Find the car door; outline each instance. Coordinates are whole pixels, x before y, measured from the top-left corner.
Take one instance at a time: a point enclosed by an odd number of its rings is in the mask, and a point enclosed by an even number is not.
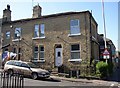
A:
[[[20,69],[21,62],[16,62],[18,61],[14,62],[14,66],[13,64],[12,68],[15,74],[16,73],[21,73],[21,67]]]
[[[29,66],[25,63],[23,63],[21,64],[21,68],[22,74],[29,76],[27,75],[31,75],[31,70]]]

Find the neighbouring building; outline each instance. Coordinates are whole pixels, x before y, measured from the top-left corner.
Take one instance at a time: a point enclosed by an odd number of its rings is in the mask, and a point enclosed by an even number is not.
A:
[[[118,50],[120,53],[120,0],[118,3]]]
[[[0,69],[2,66],[2,49],[1,51],[2,43],[2,37],[1,33],[2,25],[2,17],[0,20]]]
[[[11,12],[10,7],[8,4],[7,9],[3,10],[3,23],[2,27],[3,39],[3,45],[10,44],[11,44],[11,46],[4,48],[2,52],[7,51],[13,52],[18,54],[16,59],[21,60],[27,61],[31,61],[36,64],[43,68],[48,69],[54,71],[69,73],[70,72],[76,72],[80,74],[83,74],[88,73],[86,69],[89,69],[89,67],[94,66],[95,61],[99,59],[99,50],[98,37],[97,39],[98,32],[97,28],[98,24],[97,23],[90,12],[89,11],[77,12],[69,12],[54,14],[42,16],[42,14],[41,16],[42,8],[38,5],[33,8],[33,17],[31,18],[23,19],[12,21],[11,20]]]
[[[107,38],[106,39],[107,49],[110,54],[110,56],[108,61],[111,62],[112,62],[112,61],[116,56],[116,48],[112,41],[113,40],[111,40]],[[103,53],[105,50],[105,46],[104,35],[102,34],[97,35],[99,36],[98,39],[99,43],[100,47],[99,45],[99,49],[100,53],[99,51],[100,58],[100,61],[105,61],[105,59],[103,57]]]

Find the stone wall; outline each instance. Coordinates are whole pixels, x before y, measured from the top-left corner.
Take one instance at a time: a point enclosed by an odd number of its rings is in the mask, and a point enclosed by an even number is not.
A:
[[[36,45],[44,45],[45,56],[45,62],[39,63],[41,62],[35,63],[38,65],[42,67],[43,68],[53,70],[56,68],[54,62],[55,64],[55,45],[57,44],[61,44],[63,53],[62,52],[63,58],[63,65],[65,68],[65,70],[82,70],[80,71],[84,73],[83,70],[85,71],[85,69],[82,69],[87,67],[90,60],[91,54],[91,49],[90,34],[90,30],[89,13],[87,12],[85,13],[73,14],[69,15],[65,15],[52,17],[46,18],[42,18],[34,20],[17,22],[15,24],[15,22],[11,24],[6,24],[2,25],[4,26],[2,31],[4,35],[4,43],[2,44],[10,43],[14,45],[14,44],[17,46],[12,46],[8,49],[11,51],[12,51],[14,47],[18,48],[19,46],[21,49],[21,60],[30,61],[32,58],[33,60],[33,47]],[[41,39],[31,39],[33,38],[34,30],[34,25],[37,24],[41,24],[44,23],[45,25],[45,38]],[[71,45],[73,44],[79,44],[80,46],[80,59],[82,59],[82,62],[73,62],[69,61],[71,58]],[[72,19],[79,19],[80,21],[80,31],[81,35],[75,36],[69,36],[70,32],[70,20],[74,20]],[[13,38],[14,32],[16,27],[21,27],[22,29],[22,38],[18,44],[18,41],[16,42],[11,41],[13,40]],[[11,36],[10,40],[6,40],[5,37],[5,32],[8,30],[10,30],[11,34]],[[10,28],[10,26],[11,25],[14,27]]]

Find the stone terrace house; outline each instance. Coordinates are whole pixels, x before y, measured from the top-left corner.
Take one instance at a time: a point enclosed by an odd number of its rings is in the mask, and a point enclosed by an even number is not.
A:
[[[18,55],[16,59],[21,60],[27,61],[31,61],[43,68],[48,69],[53,71],[64,72],[68,73],[70,71],[77,71],[81,73],[86,72],[85,68],[86,70],[91,64],[91,67],[94,63],[99,57],[99,50],[97,36],[98,35],[97,30],[97,26],[98,26],[92,15],[89,11],[77,12],[70,12],[54,14],[43,16],[42,17],[41,12],[42,8],[38,5],[33,8],[33,17],[28,19],[23,19],[12,21],[11,20],[11,12],[9,4],[6,9],[3,12],[3,24],[2,28],[3,40],[3,45],[11,43],[11,46],[7,47],[3,51],[7,50],[13,52],[17,53]]]

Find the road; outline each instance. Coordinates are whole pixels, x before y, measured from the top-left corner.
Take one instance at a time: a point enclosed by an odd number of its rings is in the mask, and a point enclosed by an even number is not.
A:
[[[30,78],[25,77],[24,80],[24,86],[29,87],[38,87],[43,86],[44,87],[48,86],[51,87],[49,86],[54,87],[60,87],[64,88],[65,85],[65,87],[66,88],[66,86],[69,86],[69,88],[76,88],[80,86],[85,87],[86,88],[90,86],[90,88],[94,88],[95,87],[99,88],[99,86],[103,86],[101,87],[100,88],[102,88],[119,88],[114,86],[120,86],[117,82],[112,81],[108,81],[96,80],[91,80],[79,79],[75,79],[71,78],[74,80],[79,80],[81,81],[76,81],[64,80],[67,79],[72,79],[70,78],[66,78],[62,79],[59,77],[53,76],[47,79],[40,79],[40,78],[36,80],[34,80]],[[0,84],[1,82],[1,75],[0,77]]]
[[[26,77],[24,82],[26,83],[23,85],[28,86],[86,86],[86,84],[87,83],[80,83],[76,82],[78,83],[74,82],[66,81],[58,79],[53,79],[51,78],[42,80],[42,79],[35,80],[27,78]],[[92,86],[91,82],[90,84],[89,82],[87,85],[91,85]]]
[[[29,78],[25,78],[24,81],[24,85],[27,86],[63,86],[61,87],[68,86],[92,86],[90,87],[95,86],[105,86],[105,87],[106,88],[106,86],[109,86],[111,88],[113,87],[111,86],[118,86],[116,83],[112,82],[107,82],[109,83],[105,82],[100,82],[97,80],[98,81],[86,82],[88,83],[84,82],[74,82],[62,80],[56,78],[52,79],[54,78],[44,79],[45,80],[41,79],[35,80]]]

